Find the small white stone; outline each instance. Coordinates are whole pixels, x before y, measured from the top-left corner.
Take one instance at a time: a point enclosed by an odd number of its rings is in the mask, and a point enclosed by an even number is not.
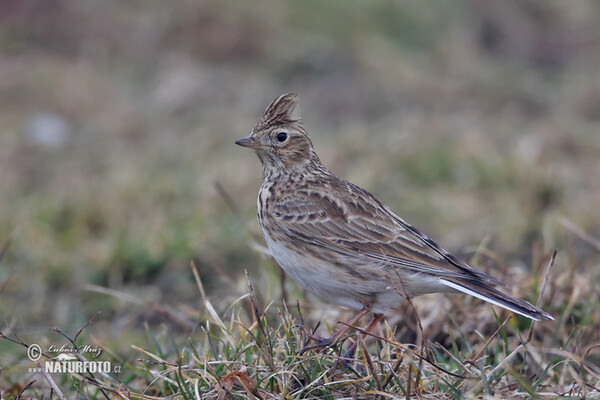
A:
[[[31,143],[52,149],[57,149],[63,147],[69,139],[71,129],[68,122],[62,117],[54,113],[44,112],[35,113],[27,122],[26,129],[26,135]]]

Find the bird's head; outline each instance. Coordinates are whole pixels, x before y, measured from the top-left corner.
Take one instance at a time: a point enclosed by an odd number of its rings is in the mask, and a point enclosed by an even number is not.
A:
[[[241,146],[254,149],[261,161],[265,172],[283,172],[305,168],[313,162],[320,163],[314,150],[310,138],[302,126],[297,108],[297,94],[290,93],[279,96],[269,105],[249,136],[238,140],[235,143]]]

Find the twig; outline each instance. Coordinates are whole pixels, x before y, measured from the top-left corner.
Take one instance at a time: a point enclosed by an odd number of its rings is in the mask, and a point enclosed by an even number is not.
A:
[[[67,400],[67,399],[62,392],[58,386],[47,371],[46,371],[44,367],[43,369],[41,363],[38,362],[36,363],[39,369],[47,381],[53,389],[58,397],[62,400]]]
[[[237,205],[234,200],[225,189],[219,181],[215,181],[214,185],[218,193],[223,199],[226,205],[227,205],[234,215],[237,218],[241,221],[245,229],[249,232],[253,239],[259,241],[264,240],[257,234],[248,227],[246,219],[243,218],[238,206]]]
[[[419,360],[417,369],[417,373],[415,377],[415,383],[416,385],[415,390],[416,390],[419,384],[421,377],[423,365],[424,357],[419,357]],[[421,348],[421,352],[423,352],[423,348],[426,348],[424,342],[424,336],[422,336],[423,340],[423,345]],[[420,326],[420,322],[419,320],[419,324]]]
[[[405,396],[406,400],[410,400],[412,388],[412,364],[409,360],[408,365],[408,367],[407,384]]]
[[[80,354],[76,341],[78,337],[83,331],[86,327],[90,325],[93,321],[101,312],[99,311],[91,317],[77,332],[74,338],[72,339],[58,328],[53,328],[53,332],[54,331],[60,334],[64,337],[72,344],[74,349],[76,353],[80,355]],[[85,362],[86,359],[82,357],[81,360]]]
[[[384,392],[384,389],[381,382],[379,377],[375,370],[373,363],[369,354],[364,340],[363,335],[358,335],[359,340],[361,345],[364,350],[362,354],[365,358],[368,367],[372,377],[373,377],[376,386],[380,392]]]
[[[425,339],[424,331],[422,325],[419,315],[411,299],[406,290],[402,279],[399,274],[397,269],[394,269],[394,273],[395,272],[402,286],[402,293],[399,289],[393,280],[387,275],[385,276],[394,286],[400,295],[405,298],[410,306],[414,312],[421,335],[421,354],[423,354],[423,348],[425,349],[425,353],[429,352]],[[404,293],[404,295],[401,294]]]
[[[192,331],[197,328],[198,324],[187,317],[184,313],[179,311],[168,305],[164,304],[157,303],[153,303],[149,305],[150,309],[157,314],[164,315],[171,320],[183,327]]]
[[[219,181],[215,181],[214,185],[218,193],[223,199],[225,203],[237,219],[240,220],[244,227],[244,228],[256,242],[263,242],[263,238],[258,234],[254,231],[250,229],[245,218],[244,219],[240,210],[232,196],[227,192],[223,186]],[[281,296],[283,302],[287,302],[287,292],[285,283],[286,281],[286,275],[284,271],[280,269],[280,284],[282,289]]]
[[[222,267],[218,262],[211,258],[205,259],[205,264],[218,274],[218,275],[230,288],[233,293],[237,292],[237,284],[234,278],[226,271]]]
[[[456,378],[465,379],[475,379],[472,377],[466,376],[453,373],[445,369],[434,362],[424,355],[420,354],[415,351],[408,348],[403,348],[407,351],[426,362],[433,367],[443,372]],[[338,321],[340,324],[345,325],[354,329],[360,333],[367,335],[391,345],[395,347],[400,347],[398,342],[394,341],[378,335],[371,332],[367,332],[362,328],[350,325],[342,321]],[[419,348],[422,350],[422,347]]]
[[[382,383],[382,390],[384,390],[387,385],[388,385],[392,378],[392,377],[397,376],[396,373],[401,365],[403,361],[403,357],[401,357],[398,353],[398,349],[396,349],[396,354],[398,358],[388,374]]]
[[[8,327],[15,339],[13,339],[0,332],[0,338],[4,339],[11,342],[22,346],[28,349],[32,346],[30,345],[29,345],[22,341],[10,325]],[[40,351],[40,355],[48,359],[53,359],[50,356]]]
[[[67,399],[62,393],[60,389],[52,378],[39,361],[36,364],[43,375],[56,393],[59,398],[65,400]],[[0,338],[7,340],[11,342],[22,346],[28,349],[32,346],[27,344],[21,340],[14,330],[9,326],[11,332],[15,339],[8,337],[0,332]],[[75,356],[82,361],[86,361],[84,357],[79,352],[74,340],[69,337],[57,328],[53,329],[64,336],[73,346],[75,350]],[[106,398],[109,398],[90,372],[91,378],[83,376],[85,380],[97,386]],[[89,325],[97,314],[96,314],[77,332],[76,339],[83,330],[83,329]],[[108,379],[114,381],[114,379],[106,374],[102,372],[99,374]],[[53,359],[50,356],[40,351],[40,355],[48,359]]]
[[[554,250],[548,264],[542,287],[538,296],[537,304],[535,305],[539,307],[548,281],[550,276],[551,271],[551,267],[552,269],[557,254],[557,250]]]
[[[60,334],[68,340],[72,345],[75,351],[75,355],[79,360],[83,362],[87,361],[80,352],[78,347],[76,341],[79,336],[93,321],[101,312],[99,311],[95,314],[78,330],[73,339],[72,339],[58,328],[53,328],[53,332],[54,331]],[[102,371],[97,372],[104,378],[114,382],[118,382],[116,380],[104,372]],[[93,382],[97,381],[93,373],[88,371],[90,377],[82,376],[87,380]],[[102,387],[98,386],[101,392],[107,400],[109,399],[107,394]]]
[[[307,347],[310,342],[310,340],[319,340],[319,339],[316,335],[316,333],[322,321],[318,321],[315,326],[311,332],[306,328],[304,319],[301,310],[300,305],[298,300],[297,303],[297,307],[301,322],[300,326],[296,325],[305,335],[307,337],[304,343],[302,348]]]
[[[286,286],[286,278],[287,276],[285,272],[281,269],[279,271],[280,275],[280,279],[281,295],[282,303],[285,304],[287,303],[288,297]]]
[[[516,348],[503,360],[488,374],[486,380],[489,381],[489,380],[496,372],[502,368],[503,368],[504,364],[507,364],[509,360],[510,360],[515,356],[525,347],[526,343],[522,343]]]
[[[268,337],[265,332],[261,322],[261,318],[256,301],[254,293],[253,287],[250,282],[248,270],[245,270],[246,279],[247,279],[248,286],[252,308],[256,321],[259,332],[262,337],[262,341],[267,345],[266,351],[261,352],[265,355],[265,360],[273,372],[277,371],[270,353],[268,349],[272,347]],[[261,344],[257,343],[257,347]]]
[[[193,260],[190,262],[190,266],[197,285],[200,292],[202,304],[206,304],[206,295],[202,282],[198,273],[196,265],[194,261]]]
[[[589,244],[595,248],[600,252],[600,241],[587,233],[577,226],[572,222],[566,218],[562,217],[560,221],[563,226],[572,233],[579,238],[585,242]]]
[[[485,393],[487,395],[491,395],[491,389],[485,373],[485,367],[479,362],[474,362],[470,360],[468,362],[473,365],[478,369],[480,373],[481,381],[479,381],[483,384]]]
[[[233,199],[225,189],[219,181],[214,181],[214,185],[218,193],[223,199],[232,212],[237,218],[242,219],[241,214],[237,205]]]
[[[101,311],[99,311],[91,317],[78,331],[75,336],[73,340],[74,341],[76,341],[79,336],[87,326],[89,326],[97,316],[101,314]]]
[[[557,250],[554,250],[549,260],[547,265],[546,272],[542,286],[540,290],[536,304],[539,307],[548,282],[553,265],[557,254]],[[531,341],[534,331],[535,321],[532,321],[526,342],[524,343],[528,343]]]
[[[504,326],[508,323],[512,316],[512,314],[507,318],[506,318],[496,330],[488,339],[485,343],[483,347],[481,348],[477,354],[471,356],[467,362],[469,362],[473,363],[480,358],[483,353],[500,332]]]
[[[37,381],[35,379],[31,381],[20,390],[15,398],[15,400],[19,400],[22,399],[22,394]]]
[[[485,380],[487,382],[502,368],[513,358],[525,348],[532,338],[534,329],[535,321],[532,322],[527,339],[516,348],[503,360],[488,374]],[[548,263],[545,277],[538,298],[536,305],[539,306],[549,278],[551,269],[554,263],[555,257],[557,252],[555,249]]]
[[[471,370],[457,357],[448,350],[448,349],[438,342],[434,342],[433,345],[443,352],[454,361],[457,365],[461,367],[463,371],[467,373],[471,373]]]
[[[132,295],[125,293],[112,289],[105,287],[90,284],[86,284],[84,287],[85,290],[112,296],[126,302],[131,302],[139,305],[143,304],[143,300],[140,299]]]

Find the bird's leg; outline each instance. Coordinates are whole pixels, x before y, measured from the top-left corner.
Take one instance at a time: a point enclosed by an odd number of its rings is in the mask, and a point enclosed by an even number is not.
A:
[[[358,345],[358,340],[353,343],[353,344],[344,354],[341,359],[342,364],[347,368],[356,373],[353,367],[354,356]],[[365,329],[364,328],[363,338],[366,337],[369,332],[383,319],[384,315],[382,314],[374,314],[374,316]],[[360,372],[365,376],[364,369],[360,368]]]
[[[375,314],[373,318],[369,323],[365,329],[364,328],[363,338],[365,338],[370,331],[383,319],[384,315],[382,314]],[[356,349],[357,349],[358,341],[357,341],[344,353],[343,358],[348,359],[352,359],[354,356]]]
[[[312,334],[307,334],[307,330],[305,328],[304,330],[308,337],[316,342],[314,345],[305,346],[300,350],[299,355],[303,354],[309,350],[321,348],[328,347],[337,342],[342,336],[346,334],[357,321],[370,311],[368,308],[363,308],[356,314],[343,326],[338,330],[335,334],[328,338],[321,338]]]

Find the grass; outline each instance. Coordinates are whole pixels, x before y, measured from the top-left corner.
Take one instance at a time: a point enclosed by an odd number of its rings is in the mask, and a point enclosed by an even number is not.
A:
[[[303,322],[310,329],[316,323],[299,312],[311,314],[310,308],[289,307],[285,300],[259,299],[247,272],[247,289],[224,311],[218,312],[206,294],[195,264],[191,265],[201,302],[198,307],[188,310],[196,319],[181,316],[179,311],[165,308],[173,320],[181,318],[190,320],[190,328],[186,338],[166,326],[156,330],[145,324],[146,344],[130,346],[135,359],[122,359],[111,348],[103,347],[102,360],[110,360],[117,371],[105,374],[73,374],[68,378],[46,374],[46,382],[20,380],[18,370],[28,363],[26,357],[13,360],[13,366],[2,370],[4,379],[14,379],[9,389],[2,394],[7,398],[46,398],[50,393],[59,398],[141,398],[154,399],[177,398],[189,399],[212,398],[262,399],[277,398],[416,398],[456,399],[486,397],[493,398],[586,398],[598,395],[599,360],[594,341],[598,331],[598,309],[580,300],[597,296],[597,290],[592,284],[584,288],[579,282],[586,277],[577,273],[569,280],[561,280],[565,272],[560,265],[551,270],[555,255],[541,255],[535,260],[541,280],[529,280],[519,288],[526,293],[539,293],[538,301],[548,299],[542,306],[556,317],[555,322],[532,323],[525,318],[494,309],[481,302],[470,303],[466,296],[448,296],[450,307],[437,303],[440,298],[422,304],[418,299],[408,301],[400,327],[392,324],[393,316],[373,333],[364,337],[355,333],[344,338],[340,344],[321,352],[312,350],[300,356],[300,349],[309,342],[298,326]],[[94,338],[96,317],[71,336],[55,328],[56,335],[63,335],[75,348]],[[351,368],[341,365],[341,346],[359,340],[359,350]],[[3,335],[3,346],[28,346],[15,330]],[[107,294],[127,301],[129,294],[116,292]],[[438,317],[442,309],[451,310],[448,321]],[[398,336],[417,338],[412,343],[398,340]],[[323,334],[330,334],[335,327],[332,323]],[[77,356],[84,360],[86,352]]]

